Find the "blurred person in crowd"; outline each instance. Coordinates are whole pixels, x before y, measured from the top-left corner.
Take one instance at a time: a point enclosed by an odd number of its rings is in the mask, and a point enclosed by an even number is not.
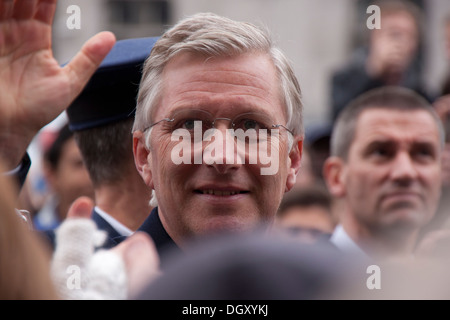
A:
[[[447,74],[444,79],[439,96],[433,101],[433,105],[442,122],[445,133],[445,143],[442,155],[442,192],[441,199],[439,206],[435,215],[427,225],[421,230],[420,237],[423,241],[428,242],[430,238],[435,238],[435,234],[440,234],[445,233],[445,230],[440,232],[449,221],[450,195],[450,81],[449,70],[447,67]],[[448,61],[450,61],[450,14],[447,14],[444,18],[443,23],[445,56],[446,55]]]
[[[422,97],[410,89],[398,87],[384,87],[369,91],[353,101],[340,115],[333,130],[331,145],[331,157],[325,162],[324,173],[331,195],[345,200],[345,211],[339,213],[339,223],[330,239],[340,250],[372,260],[411,257],[415,248],[420,229],[428,223],[435,214],[441,194],[441,158],[444,142],[444,135],[441,121],[431,105]]]
[[[444,40],[444,44],[445,56],[447,60],[447,63],[450,63],[450,13],[448,13],[445,17],[443,22]],[[450,70],[447,66],[447,73],[444,78],[440,94],[442,96],[450,94]]]
[[[442,86],[442,90],[440,96],[434,101],[433,105],[436,111],[440,117],[443,123],[446,135],[446,146],[443,155],[443,186],[450,186],[450,119],[450,77],[447,76],[444,81]],[[444,20],[444,35],[445,51],[448,61],[450,61],[450,14],[447,14]]]
[[[105,236],[104,231],[98,228],[96,224],[91,218],[94,202],[89,197],[79,197],[71,206],[65,220],[56,230],[56,239],[57,245],[51,260],[51,272],[52,280],[59,296],[63,299],[76,300],[120,300],[129,299],[136,295],[150,282],[159,276],[159,258],[153,242],[147,234],[140,232],[135,233],[120,244],[111,249],[98,249],[98,244]]]
[[[190,240],[218,233],[243,232],[262,226],[267,227],[272,224],[284,193],[294,186],[301,162],[303,135],[301,94],[299,84],[287,59],[264,32],[253,25],[235,21],[209,13],[200,13],[182,20],[163,34],[155,44],[145,65],[139,91],[133,134],[135,163],[146,184],[154,190],[151,204],[156,207],[139,230],[149,232],[160,252],[166,248],[185,249]],[[261,150],[271,148],[269,162],[262,158]],[[259,155],[250,164],[250,154]]]
[[[92,214],[92,218],[100,229],[108,232],[108,239],[103,247],[110,247],[116,244],[114,237],[129,236],[144,222],[151,210],[149,203],[152,191],[146,186],[137,170],[134,162],[131,131],[134,121],[136,98],[143,64],[157,38],[136,38],[118,41],[104,60],[80,95],[76,99],[67,109],[70,129],[74,131],[74,135],[94,185],[96,205]]]
[[[137,233],[111,250],[93,251],[97,229],[90,217],[93,205],[92,199],[88,197],[79,197],[68,210],[67,217],[57,229],[58,244],[57,251],[53,254],[27,221],[15,209],[15,194],[17,187],[15,181],[0,175],[0,247],[1,253],[0,300],[43,300],[66,299],[126,299],[137,295],[145,286],[159,275],[159,259],[153,243],[145,233]],[[79,273],[73,272],[74,268],[79,268]],[[74,279],[78,275],[80,279]]]
[[[440,117],[444,127],[445,133],[445,146],[442,155],[442,194],[440,204],[436,214],[426,227],[421,231],[421,238],[425,237],[430,232],[441,229],[448,221],[449,215],[450,197],[450,81],[449,70],[447,67],[447,73],[442,84],[440,96],[435,99],[433,106]],[[443,19],[443,40],[445,55],[449,63],[450,61],[450,15],[448,12]]]
[[[33,139],[27,149],[27,152],[32,160],[31,166],[24,183],[20,190],[18,201],[18,207],[27,210],[32,217],[42,208],[50,193],[49,187],[44,174],[43,164],[44,152],[49,149],[52,144],[55,140],[58,133],[62,126],[67,123],[67,117],[65,112],[63,112],[55,119],[50,123],[41,129]]]
[[[367,50],[360,49],[348,65],[337,71],[331,77],[331,98],[332,104],[331,115],[333,123],[341,111],[350,101],[368,90],[387,85],[395,85],[410,88],[423,96],[431,102],[434,98],[425,88],[420,69],[415,62],[421,37],[422,14],[419,8],[409,1],[397,0],[377,1],[372,4],[378,5],[380,9],[381,29],[368,30],[369,36]]]
[[[332,125],[327,122],[311,125],[306,131],[305,140],[305,144],[310,156],[311,160],[311,168],[315,178],[315,183],[322,184],[325,186],[323,175],[323,165],[325,161],[330,155],[330,141],[332,129]]]
[[[6,185],[1,195],[5,198],[1,202],[5,207],[0,216],[6,219],[0,224],[5,232],[1,232],[2,255],[1,290],[5,299],[51,299],[60,297],[52,285],[49,275],[49,254],[44,247],[39,246],[40,239],[21,222],[22,217],[14,213],[14,200],[24,182],[31,163],[27,148],[33,138],[41,128],[57,117],[79,94],[101,62],[116,42],[114,35],[109,32],[102,32],[89,39],[75,57],[62,68],[53,57],[51,46],[51,28],[57,1],[8,1],[0,0],[0,36],[3,40],[0,56],[0,160],[3,164],[2,176],[11,178],[16,188]],[[142,254],[142,250],[126,250],[130,243],[140,243],[132,236],[113,251],[123,257],[126,267],[132,259],[135,263]],[[137,278],[144,270],[153,268],[134,263],[127,269],[129,281],[139,285]],[[77,199],[67,215],[71,216],[71,210],[82,210],[82,215],[89,214],[93,206],[86,205],[87,197]],[[139,236],[141,240],[146,239],[148,245],[152,245],[151,238]],[[99,282],[93,281],[91,285],[95,291]],[[67,276],[67,268],[59,270]],[[142,259],[146,263],[151,263],[152,259]],[[76,242],[77,238],[70,237],[71,242]],[[151,254],[151,250],[145,250],[144,254]],[[65,252],[64,246],[58,248]],[[23,262],[11,264],[20,260]],[[21,273],[20,268],[26,268]],[[69,223],[73,221],[64,220]]]
[[[449,221],[450,195],[450,95],[446,94],[436,99],[433,104],[434,109],[441,119],[443,125],[445,136],[445,142],[441,159],[442,164],[441,166],[442,188],[440,202],[436,213],[430,221],[421,231],[420,238],[425,238],[428,233],[440,229]]]
[[[312,161],[311,152],[308,145],[304,144],[303,147],[301,163],[301,168],[298,173],[296,178],[296,182],[293,189],[287,193],[291,192],[292,190],[298,187],[305,187],[313,185],[317,183],[317,178],[313,170],[313,165]]]
[[[54,141],[44,153],[43,158],[43,173],[49,189],[49,194],[42,208],[36,214],[33,218],[33,225],[36,230],[50,230],[56,228],[65,218],[69,208],[74,200],[81,196],[85,196],[94,197],[93,187],[79,150],[74,138],[73,133],[66,123],[59,131]]]
[[[290,192],[285,194],[279,208],[275,223],[275,230],[286,231],[288,235],[290,234],[302,240],[309,241],[314,241],[320,236],[328,237],[331,235],[336,225],[335,218],[333,214],[332,198],[327,189],[320,185],[310,185],[312,186],[297,187],[293,188]]]
[[[30,228],[30,224],[25,222],[22,217],[18,215],[15,209],[15,194],[17,187],[16,183],[5,177],[0,174],[0,250],[1,254],[0,269],[0,300],[32,300],[41,299],[46,300],[59,298],[53,284],[50,275],[50,260],[51,254],[41,240]],[[4,169],[3,162],[0,168]]]

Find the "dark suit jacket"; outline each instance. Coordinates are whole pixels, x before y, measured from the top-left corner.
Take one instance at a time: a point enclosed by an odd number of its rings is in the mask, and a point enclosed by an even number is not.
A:
[[[157,207],[152,210],[150,214],[144,222],[137,231],[145,232],[151,237],[155,244],[157,250],[160,257],[161,262],[161,266],[164,268],[170,256],[180,254],[181,250],[175,243],[166,231],[163,226],[159,217],[158,209]],[[117,244],[123,241],[127,237],[120,236],[112,240]]]
[[[20,187],[21,188],[22,188],[29,170],[31,166],[31,160],[27,152],[22,159],[21,166],[19,171],[17,174],[17,180]]]
[[[94,209],[92,213],[92,219],[96,224],[98,229],[101,230],[105,231],[107,233],[107,237],[104,244],[100,247],[103,249],[108,249],[113,247],[118,244],[114,239],[115,239],[122,236],[104,219],[97,213]]]

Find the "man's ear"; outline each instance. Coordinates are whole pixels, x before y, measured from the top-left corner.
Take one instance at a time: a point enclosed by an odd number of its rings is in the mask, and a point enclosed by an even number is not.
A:
[[[145,136],[142,131],[137,131],[133,133],[133,149],[134,159],[137,170],[143,179],[146,185],[153,189],[153,183],[151,167],[151,163],[150,150],[146,146],[145,140]]]
[[[344,163],[342,159],[335,156],[330,156],[325,162],[323,168],[323,176],[326,183],[329,191],[333,196],[338,197],[342,197],[345,195],[346,191],[344,180]]]
[[[301,138],[296,138],[292,147],[289,154],[290,164],[290,168],[288,168],[288,172],[285,191],[286,192],[292,189],[296,182],[296,178],[301,166],[301,162],[303,150],[303,139]]]

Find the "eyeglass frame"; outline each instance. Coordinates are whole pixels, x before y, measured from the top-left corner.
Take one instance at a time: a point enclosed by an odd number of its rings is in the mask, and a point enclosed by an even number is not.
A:
[[[233,119],[224,117],[220,117],[214,118],[211,122],[212,128],[216,129],[215,126],[215,122],[218,120],[226,120],[230,121],[232,129],[233,127],[234,129],[235,125],[234,120],[241,116],[242,116],[246,114],[256,114],[253,112],[247,112],[249,113],[245,113],[239,114],[235,117]],[[172,119],[167,117],[160,120],[152,124],[145,128],[144,128],[143,132],[144,132],[156,125],[164,121],[168,122],[172,122],[175,121],[175,115],[180,112],[176,112],[172,117]],[[284,125],[280,124],[272,124],[270,129],[283,127],[286,131],[288,131],[294,138],[295,134],[293,132]],[[207,111],[199,109],[191,109],[195,111],[200,111],[204,113],[212,115]],[[191,110],[187,110],[185,111],[189,111]]]

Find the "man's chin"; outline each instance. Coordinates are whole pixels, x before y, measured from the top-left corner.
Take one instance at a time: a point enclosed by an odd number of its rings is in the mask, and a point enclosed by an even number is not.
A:
[[[421,227],[427,223],[428,219],[428,214],[423,211],[416,208],[408,207],[403,207],[401,208],[396,208],[385,215],[384,224],[387,229],[394,230],[402,230],[406,231],[411,230],[415,230]]]
[[[229,234],[246,232],[253,229],[257,226],[257,222],[252,219],[245,220],[241,217],[235,216],[217,216],[219,217],[214,217],[204,222],[199,234],[205,235]]]

